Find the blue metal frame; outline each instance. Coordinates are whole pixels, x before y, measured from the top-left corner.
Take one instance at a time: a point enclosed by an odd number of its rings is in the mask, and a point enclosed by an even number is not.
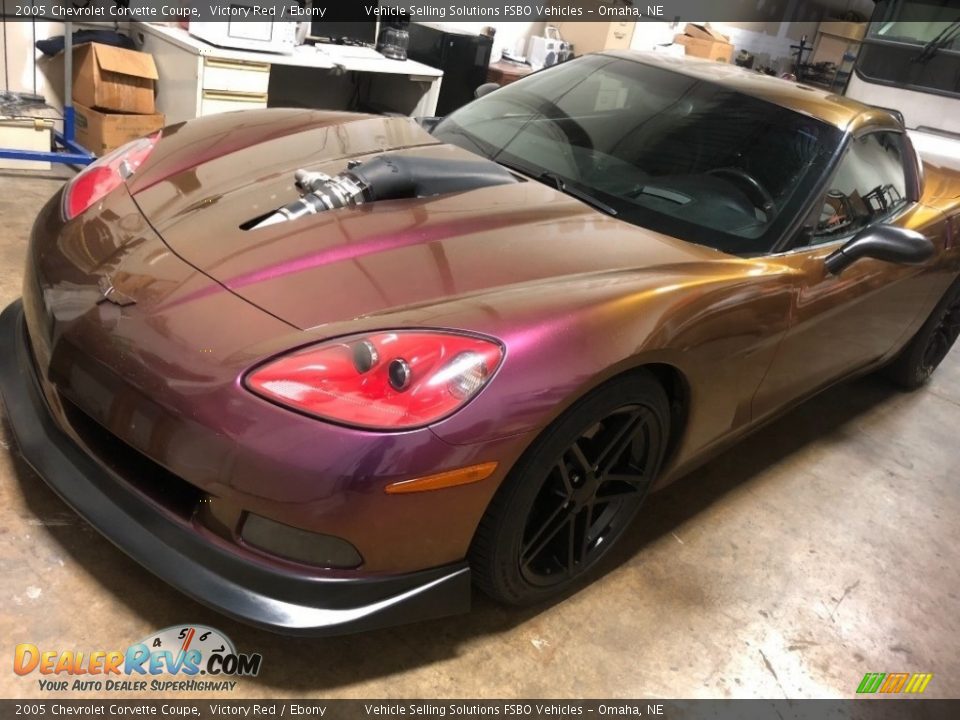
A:
[[[63,148],[63,151],[35,151],[12,149],[0,149],[0,158],[20,160],[44,161],[75,165],[86,165],[91,163],[97,158],[74,140],[75,127],[74,108],[69,104],[64,110],[64,133],[54,132],[55,143]]]
[[[65,76],[64,89],[64,98],[63,133],[54,132],[55,146],[61,146],[64,151],[33,151],[14,149],[0,149],[0,159],[43,161],[75,165],[87,165],[97,159],[94,155],[75,141],[75,113],[72,104],[72,23],[68,22],[64,24],[65,55],[64,72]]]

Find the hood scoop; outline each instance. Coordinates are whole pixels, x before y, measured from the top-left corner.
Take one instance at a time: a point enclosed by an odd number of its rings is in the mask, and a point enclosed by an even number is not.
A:
[[[301,169],[295,172],[295,185],[302,195],[299,199],[285,206],[247,221],[240,226],[245,230],[252,230],[331,210],[384,200],[424,197],[467,191],[481,188],[518,182],[517,178],[503,167],[489,160],[472,160],[420,157],[404,155],[380,155],[364,162],[355,162],[348,165],[347,169],[332,177],[323,173]]]

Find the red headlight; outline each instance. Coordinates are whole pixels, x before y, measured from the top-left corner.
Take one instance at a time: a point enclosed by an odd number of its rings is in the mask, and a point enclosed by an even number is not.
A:
[[[503,357],[502,346],[490,340],[441,331],[392,331],[341,339],[295,352],[255,369],[245,379],[247,388],[267,399],[318,417],[349,425],[373,429],[396,430],[426,425],[450,415],[477,394],[497,369]]]
[[[88,166],[67,184],[64,194],[64,214],[67,219],[75,217],[86,210],[129,178],[149,156],[160,136],[160,131],[153,134],[133,141],[106,155]]]

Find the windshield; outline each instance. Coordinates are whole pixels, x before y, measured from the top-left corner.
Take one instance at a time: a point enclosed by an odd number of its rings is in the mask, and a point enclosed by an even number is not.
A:
[[[960,39],[953,37],[952,29],[960,18],[960,10],[955,4],[952,8],[950,3],[936,0],[879,0],[876,4],[873,20],[870,24],[868,34],[869,38],[903,42],[922,46],[933,41],[947,49],[960,49]]]
[[[840,140],[841,131],[828,124],[704,80],[627,59],[596,55],[565,63],[519,81],[469,104],[442,121],[432,132],[438,138],[476,152],[579,196],[595,198],[597,209],[608,208],[623,220],[738,255],[768,252],[825,169]]]
[[[861,79],[867,82],[918,91],[950,96],[960,95],[960,8],[954,0],[878,0],[869,28],[856,62],[856,72]]]

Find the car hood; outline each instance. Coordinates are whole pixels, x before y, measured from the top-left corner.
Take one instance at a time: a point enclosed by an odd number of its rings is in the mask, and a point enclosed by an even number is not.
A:
[[[410,119],[288,110],[233,114],[229,125],[219,115],[169,129],[129,188],[148,221],[177,255],[240,297],[296,327],[305,328],[482,293],[507,286],[555,281],[587,273],[668,266],[719,257],[714,251],[621,222],[540,183],[529,181],[425,198],[381,201],[248,231],[242,225],[297,198],[293,172],[300,167],[336,175],[353,159],[363,159],[385,152],[472,159],[477,157],[457,147],[439,143]]]

